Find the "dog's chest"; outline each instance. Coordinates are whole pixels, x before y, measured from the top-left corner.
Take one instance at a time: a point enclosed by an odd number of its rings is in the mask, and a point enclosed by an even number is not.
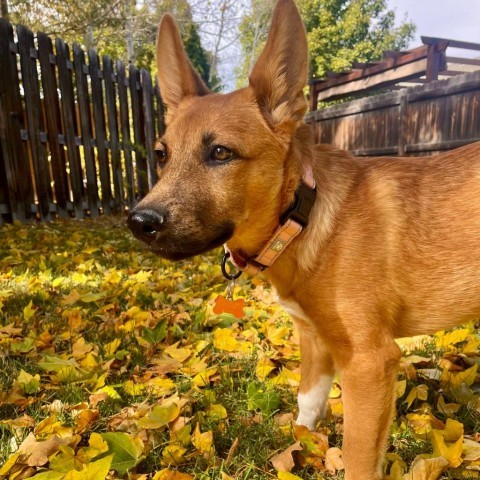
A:
[[[284,298],[280,297],[279,302],[286,312],[293,317],[304,321],[308,323],[313,323],[313,321],[304,310],[298,302],[293,299],[289,298]]]

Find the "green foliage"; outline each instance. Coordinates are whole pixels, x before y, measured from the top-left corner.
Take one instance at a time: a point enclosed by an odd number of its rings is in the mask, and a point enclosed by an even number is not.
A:
[[[388,10],[386,0],[298,0],[297,2],[307,31],[310,57],[310,78],[324,77],[328,71],[338,72],[349,70],[354,61],[365,62],[381,59],[383,51],[406,48],[414,33],[416,27],[405,19],[397,27],[394,10]],[[274,2],[261,2],[253,0],[251,12],[245,16],[241,25],[241,42],[244,58],[241,74],[245,75],[253,65],[252,58],[257,56],[265,42]]]

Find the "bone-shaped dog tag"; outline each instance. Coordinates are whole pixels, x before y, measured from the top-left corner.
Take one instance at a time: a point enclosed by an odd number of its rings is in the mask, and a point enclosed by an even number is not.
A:
[[[241,299],[235,300],[227,298],[220,294],[216,299],[213,309],[214,313],[218,314],[227,313],[232,314],[235,318],[240,319],[243,317],[243,309],[245,306],[245,300]]]

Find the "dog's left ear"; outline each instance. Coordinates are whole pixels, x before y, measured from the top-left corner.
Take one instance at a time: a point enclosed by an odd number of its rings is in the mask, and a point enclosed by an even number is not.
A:
[[[159,27],[157,39],[157,58],[158,78],[161,95],[163,100],[167,107],[169,114],[173,112],[184,98],[191,96],[203,96],[211,93],[198,74],[194,69],[184,49],[178,27],[173,17],[169,14],[165,14],[162,18]]]
[[[307,80],[308,68],[308,53],[306,33],[298,10],[293,0],[278,0],[273,14],[272,21],[266,45],[249,78],[249,84],[254,91],[257,102],[265,117],[274,128],[282,126],[288,128],[288,123],[294,128],[303,118],[307,108],[307,104],[303,92]]]

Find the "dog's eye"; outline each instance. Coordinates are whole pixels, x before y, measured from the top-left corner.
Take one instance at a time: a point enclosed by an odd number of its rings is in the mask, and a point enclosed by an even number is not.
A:
[[[155,144],[154,152],[155,160],[158,166],[161,167],[165,164],[167,156],[166,147],[162,144],[157,144],[156,146]]]
[[[224,162],[229,160],[233,157],[233,153],[231,150],[224,146],[220,145],[217,145],[213,147],[211,154],[211,159],[220,162]]]

